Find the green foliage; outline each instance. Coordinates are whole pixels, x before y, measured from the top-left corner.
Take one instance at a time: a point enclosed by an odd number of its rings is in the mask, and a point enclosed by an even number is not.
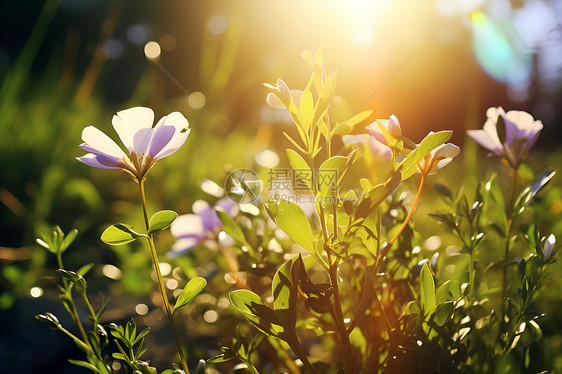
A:
[[[101,236],[101,240],[105,243],[111,245],[121,245],[129,243],[144,235],[139,233],[135,232],[131,226],[124,224],[116,224],[110,226],[103,232]]]
[[[75,229],[69,232],[66,236],[62,231],[58,225],[53,230],[51,235],[45,234],[41,234],[41,238],[37,238],[36,241],[37,243],[48,250],[54,254],[62,254],[77,237],[78,231]]]
[[[174,313],[179,309],[183,307],[189,303],[204,289],[208,282],[203,278],[197,277],[189,280],[178,297],[174,306],[173,311]]]
[[[178,216],[176,212],[169,210],[164,210],[156,213],[150,218],[148,232],[149,235],[163,230],[170,226],[173,222]]]

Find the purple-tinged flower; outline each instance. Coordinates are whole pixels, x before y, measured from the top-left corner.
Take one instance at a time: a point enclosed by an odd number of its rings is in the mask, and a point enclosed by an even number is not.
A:
[[[292,100],[295,105],[299,106],[303,91],[299,90],[290,90],[287,85],[282,79],[278,79],[275,86],[268,84],[264,85],[269,88],[278,92],[279,94],[272,93],[268,93],[266,98],[266,102],[272,107],[277,108],[282,108],[289,109],[288,104]]]
[[[165,157],[176,151],[183,145],[190,133],[189,123],[181,113],[175,112],[163,117],[153,129],[154,112],[149,108],[141,107],[134,107],[117,113],[112,120],[113,127],[127,150],[125,153],[109,136],[93,126],[88,126],[83,131],[81,148],[89,153],[76,159],[87,165],[102,169],[120,169],[137,181],[141,181],[146,175],[157,159]]]
[[[178,239],[172,247],[172,251],[168,254],[173,257],[183,254],[206,239],[216,235],[223,225],[216,212],[216,208],[223,210],[231,216],[235,215],[237,211],[237,205],[229,198],[223,198],[216,203],[215,207],[211,207],[204,201],[196,201],[193,205],[193,214],[187,214],[179,216],[171,225],[171,233]]]
[[[492,108],[488,109],[486,114],[488,118],[484,125],[482,130],[468,130],[467,134],[482,146],[503,158],[514,168],[517,168],[523,160],[527,157],[528,153],[536,141],[543,127],[543,123],[539,120],[535,121],[531,114],[523,111],[510,111],[506,113],[502,107]],[[505,125],[505,140],[503,145],[498,134],[497,123],[501,119]]]
[[[427,175],[431,173],[434,169],[439,169],[445,166],[452,161],[453,158],[457,156],[460,152],[460,148],[452,143],[446,143],[441,145],[434,149],[418,163],[418,168],[423,175]]]
[[[378,119],[374,122],[367,126],[366,129],[377,141],[387,146],[393,143],[391,139],[395,139],[402,136],[402,132],[399,120],[395,115],[391,115],[388,120]],[[387,139],[389,137],[390,135],[390,139]]]
[[[552,255],[554,247],[556,240],[555,236],[552,233],[547,239],[545,242],[543,249],[544,258],[544,262],[548,261]]]

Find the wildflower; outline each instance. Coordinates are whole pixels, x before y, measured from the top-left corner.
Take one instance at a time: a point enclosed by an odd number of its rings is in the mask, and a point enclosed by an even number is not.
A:
[[[522,161],[526,158],[529,151],[536,141],[543,127],[543,123],[539,120],[535,121],[533,117],[528,113],[523,111],[510,111],[506,113],[502,107],[492,108],[488,109],[486,114],[488,118],[484,125],[482,130],[468,130],[467,134],[482,146],[503,158],[514,168],[518,167]],[[499,137],[497,125],[500,120],[505,124],[505,140],[503,145]]]
[[[137,181],[141,181],[146,175],[157,159],[165,157],[173,153],[183,145],[190,132],[189,124],[186,118],[179,112],[174,112],[164,117],[152,128],[154,113],[150,108],[140,107],[134,107],[117,113],[112,120],[112,124],[127,151],[126,153],[108,136],[94,126],[88,126],[83,131],[81,148],[89,153],[76,159],[87,165],[101,169],[119,169]]]
[[[402,136],[402,132],[399,120],[395,115],[391,115],[388,120],[378,119],[373,123],[366,127],[366,129],[376,140],[385,145],[391,147],[395,146],[396,141],[395,139]]]
[[[423,175],[428,175],[432,170],[436,168],[438,169],[443,167],[452,161],[453,158],[457,156],[460,152],[460,148],[452,143],[446,143],[439,146],[433,150],[418,163],[418,168]]]
[[[216,234],[218,230],[222,227],[222,223],[216,212],[216,207],[225,211],[231,216],[234,216],[236,212],[236,204],[229,198],[223,198],[216,203],[214,208],[204,201],[196,201],[193,206],[194,214],[187,214],[179,216],[171,225],[171,233],[178,239],[172,248],[171,256],[177,256],[184,253],[206,239],[212,234]]]
[[[553,250],[556,240],[555,236],[552,233],[547,239],[545,243],[543,248],[544,260],[546,263],[550,258],[552,256]]]
[[[300,105],[300,101],[303,93],[303,91],[299,90],[289,90],[288,86],[282,79],[278,79],[275,86],[269,84],[265,84],[265,86],[273,90],[277,91],[280,95],[273,93],[268,93],[266,98],[266,102],[272,107],[277,108],[284,108],[289,109],[291,99],[296,105]]]

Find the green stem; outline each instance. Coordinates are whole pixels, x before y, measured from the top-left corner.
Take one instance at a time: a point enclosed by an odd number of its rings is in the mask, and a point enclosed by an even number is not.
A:
[[[378,271],[379,265],[382,259],[388,252],[393,243],[395,242],[401,233],[407,225],[415,209],[419,200],[425,181],[426,175],[422,173],[422,175],[418,191],[413,204],[407,216],[402,225],[398,231],[395,235],[385,247],[382,252],[377,262],[376,271]]]
[[[330,265],[330,276],[332,287],[334,290],[334,308],[333,313],[338,333],[343,348],[344,370],[347,373],[353,373],[355,369],[354,365],[353,352],[349,338],[349,335],[344,322],[343,314],[339,289],[337,272],[339,259],[336,259],[334,263]]]
[[[505,316],[506,308],[505,308],[507,293],[506,295],[507,281],[507,263],[509,259],[509,255],[511,240],[511,232],[513,220],[515,194],[517,181],[517,168],[513,168],[511,172],[513,177],[512,180],[511,190],[509,202],[508,209],[506,213],[508,219],[506,233],[506,242],[505,246],[503,262],[502,283],[502,287],[501,318],[502,324],[505,328]]]
[[[159,288],[163,301],[165,311],[168,317],[169,323],[173,334],[177,349],[181,359],[184,372],[190,374],[187,363],[181,344],[174,321],[171,309],[167,296],[165,287],[162,276],[153,238],[149,233],[147,239],[149,246],[155,271],[157,276]],[[146,229],[148,234],[149,224],[149,221],[147,211],[144,183],[144,179],[139,181],[141,201],[142,205]]]

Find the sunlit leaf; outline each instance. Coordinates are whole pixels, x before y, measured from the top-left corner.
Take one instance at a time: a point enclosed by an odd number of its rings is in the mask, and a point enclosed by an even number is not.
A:
[[[555,176],[556,172],[548,170],[542,173],[533,180],[523,191],[519,196],[516,203],[515,207],[515,213],[518,214],[522,213],[524,210],[530,203],[537,194],[540,191],[546,186],[551,179]]]
[[[291,149],[287,149],[286,152],[290,163],[293,168],[307,186],[312,193],[313,190],[313,172],[307,163],[298,153]]]
[[[299,245],[312,254],[314,253],[314,239],[312,230],[305,214],[297,204],[283,199],[279,201],[277,214],[274,219],[277,225],[292,239]]]
[[[296,321],[296,305],[298,297],[298,286],[294,274],[298,274],[299,267],[300,265],[299,258],[298,256],[285,262],[276,272],[272,281],[272,293],[274,300],[274,309],[279,319],[285,328],[295,329],[294,328]]]
[[[76,238],[78,233],[78,229],[74,229],[67,233],[59,248],[59,252],[61,253],[65,251]]]
[[[442,326],[446,324],[451,318],[454,310],[454,305],[452,301],[449,301],[438,305],[435,312],[433,316],[433,320],[438,326]]]
[[[101,240],[105,243],[111,245],[120,245],[129,243],[133,241],[137,238],[144,235],[138,233],[133,230],[131,226],[124,224],[116,224],[110,226],[103,232],[101,236]]]
[[[186,285],[177,299],[173,310],[174,312],[179,309],[186,305],[194,299],[204,288],[207,284],[207,282],[204,278],[200,277],[195,277],[190,280]]]
[[[431,271],[427,262],[423,266],[420,275],[420,296],[422,307],[424,311],[424,315],[431,315],[434,311],[436,307],[436,301],[435,286],[433,278]]]
[[[259,330],[268,335],[278,336],[284,331],[274,311],[265,304],[258,295],[248,290],[237,290],[230,293],[231,304],[247,319],[255,325]]]
[[[402,180],[405,180],[412,176],[417,170],[417,164],[434,149],[448,141],[452,135],[452,131],[440,131],[440,132],[428,134],[420,143],[400,164],[402,167]]]
[[[172,222],[179,216],[176,212],[169,210],[164,210],[156,213],[150,218],[148,233],[151,234],[162,230],[166,228],[172,224]]]
[[[313,112],[314,110],[314,106],[312,94],[309,90],[305,90],[301,98],[300,105],[300,116],[304,131],[308,131],[311,125]]]
[[[341,175],[344,167],[348,161],[348,157],[338,156],[333,156],[322,163],[319,169],[318,174],[318,179],[319,191],[323,193],[332,188],[335,190],[337,187],[337,182]]]
[[[354,127],[368,118],[373,112],[372,110],[367,110],[369,111],[364,111],[357,114],[353,116],[344,122],[336,125],[331,132],[331,136],[336,134],[341,136],[346,135],[353,131]]]

